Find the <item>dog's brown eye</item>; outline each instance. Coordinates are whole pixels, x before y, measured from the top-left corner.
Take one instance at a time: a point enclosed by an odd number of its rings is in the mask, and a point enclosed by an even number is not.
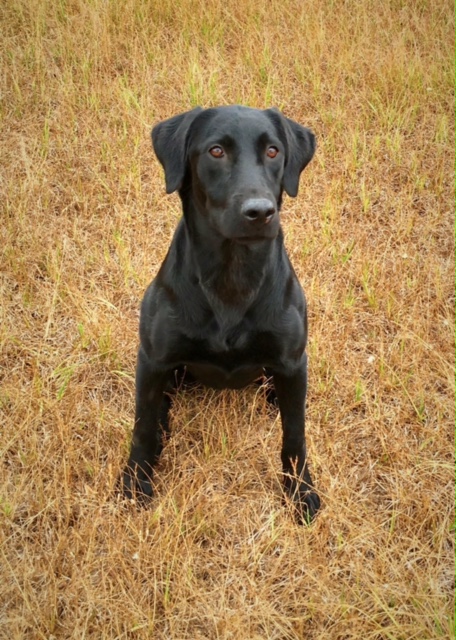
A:
[[[275,146],[271,146],[267,148],[266,155],[270,158],[274,158],[278,155],[279,151]]]
[[[209,153],[215,158],[220,158],[224,156],[224,152],[222,148],[219,146],[215,146],[210,149],[209,148]]]

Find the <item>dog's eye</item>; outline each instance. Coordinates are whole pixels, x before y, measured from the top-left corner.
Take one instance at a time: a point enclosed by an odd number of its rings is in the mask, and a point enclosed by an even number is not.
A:
[[[271,146],[267,148],[266,155],[270,158],[274,158],[278,155],[279,151],[277,147],[273,146]]]
[[[209,153],[215,158],[220,158],[224,156],[224,150],[219,146],[213,146],[213,147],[209,149]]]

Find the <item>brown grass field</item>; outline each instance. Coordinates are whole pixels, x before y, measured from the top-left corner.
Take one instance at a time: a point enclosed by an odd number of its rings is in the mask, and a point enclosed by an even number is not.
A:
[[[450,0],[268,0],[179,0],[6,0],[1,3],[0,348],[0,639],[347,640],[422,640],[454,638],[454,9]],[[281,501],[280,422],[257,387],[238,392],[194,391],[177,395],[172,412],[173,434],[158,465],[156,495],[149,510],[120,502],[112,489],[126,460],[133,422],[139,299],[163,260],[180,212],[178,196],[165,196],[163,175],[148,137],[153,123],[197,105],[279,106],[288,116],[314,129],[319,144],[316,156],[302,176],[299,198],[285,200],[282,218],[288,251],[307,295],[310,312],[308,438],[313,474],[324,505],[314,524],[300,528]]]

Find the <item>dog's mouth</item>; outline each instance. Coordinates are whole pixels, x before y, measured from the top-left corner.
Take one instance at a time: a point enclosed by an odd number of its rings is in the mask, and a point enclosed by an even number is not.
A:
[[[264,225],[261,227],[242,230],[239,235],[235,234],[232,237],[233,241],[243,244],[249,244],[273,240],[277,237],[279,230],[279,225],[273,224],[275,225]]]

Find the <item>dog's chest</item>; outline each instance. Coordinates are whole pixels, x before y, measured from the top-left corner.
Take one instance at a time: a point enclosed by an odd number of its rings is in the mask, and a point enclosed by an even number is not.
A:
[[[264,348],[260,344],[257,331],[251,329],[249,321],[242,321],[235,325],[219,324],[214,316],[211,322],[200,335],[200,338],[192,341],[191,346],[184,361],[191,373],[204,385],[215,388],[240,388],[247,385],[261,375],[263,366],[269,361]]]
[[[251,303],[250,297],[246,297],[242,302],[238,301],[236,305],[228,305],[221,301],[217,296],[206,290],[206,298],[210,304],[211,310],[210,316],[205,324],[204,331],[205,339],[211,351],[218,352],[236,349],[245,349],[253,338],[255,332],[253,323],[251,318],[247,316],[247,311]]]
[[[241,351],[247,349],[254,339],[254,332],[249,321],[244,318],[239,318],[237,313],[222,315],[214,315],[211,320],[205,328],[204,340],[210,352],[218,353],[230,351]]]

